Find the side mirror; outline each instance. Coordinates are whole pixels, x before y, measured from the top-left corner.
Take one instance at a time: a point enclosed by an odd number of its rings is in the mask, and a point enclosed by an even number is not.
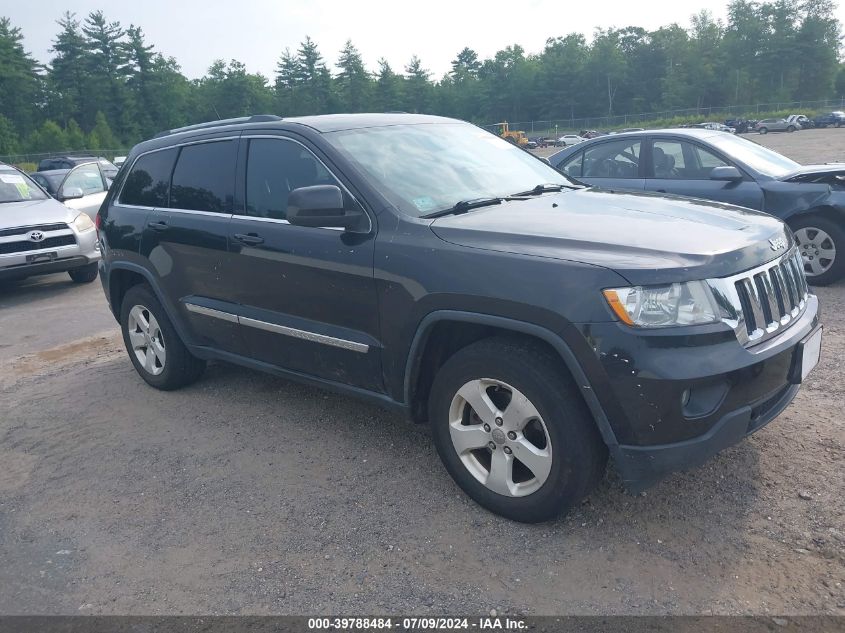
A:
[[[332,185],[316,185],[298,188],[291,191],[288,197],[287,220],[292,225],[310,227],[336,227],[348,230],[360,230],[366,223],[366,216],[361,210],[345,208],[343,194],[338,186]]]
[[[62,188],[58,198],[62,202],[67,200],[78,199],[84,197],[84,193],[82,189],[78,187],[71,187],[67,188]]]
[[[733,166],[720,166],[712,169],[710,175],[710,180],[729,181],[738,181],[743,180],[743,176],[737,168]]]

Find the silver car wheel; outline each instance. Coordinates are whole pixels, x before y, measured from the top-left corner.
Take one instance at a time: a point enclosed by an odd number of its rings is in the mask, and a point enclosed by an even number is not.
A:
[[[805,272],[808,278],[818,276],[828,271],[834,263],[836,255],[836,246],[829,234],[822,230],[814,227],[806,227],[797,230],[795,234],[804,263]]]
[[[162,332],[156,319],[149,309],[141,305],[135,305],[130,310],[127,323],[128,334],[132,350],[138,362],[150,375],[157,376],[164,371],[166,360],[165,343]]]
[[[476,480],[492,491],[507,497],[522,497],[537,491],[548,479],[552,466],[552,446],[547,427],[537,409],[526,396],[512,386],[495,379],[481,378],[465,383],[453,397],[449,414],[450,436],[455,450],[464,466]]]

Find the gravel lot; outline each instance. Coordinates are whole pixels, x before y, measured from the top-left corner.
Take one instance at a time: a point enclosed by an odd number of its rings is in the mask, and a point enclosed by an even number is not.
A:
[[[489,612],[532,614],[845,614],[844,388],[842,379],[845,330],[833,317],[845,311],[845,284],[818,290],[826,317],[823,360],[791,406],[767,428],[695,471],[674,475],[640,497],[626,494],[612,470],[594,495],[564,520],[535,527],[508,522],[479,509],[456,488],[437,460],[427,430],[364,403],[227,365],[214,364],[201,382],[176,393],[155,392],[135,376],[97,283],[80,288],[57,275],[0,287],[0,613],[218,614]],[[845,159],[845,128],[753,137],[805,163]]]

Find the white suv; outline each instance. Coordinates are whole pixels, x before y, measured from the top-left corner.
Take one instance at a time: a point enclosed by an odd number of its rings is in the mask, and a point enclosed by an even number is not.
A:
[[[14,167],[0,163],[0,279],[19,279],[35,275],[66,271],[74,282],[87,283],[96,280],[100,250],[94,223],[87,214],[70,208],[52,198],[28,176]],[[78,192],[69,192],[73,196]]]

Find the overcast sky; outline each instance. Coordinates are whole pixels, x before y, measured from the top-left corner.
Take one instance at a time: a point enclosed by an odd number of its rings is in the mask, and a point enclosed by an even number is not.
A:
[[[88,0],[7,1],[0,12],[22,29],[28,50],[40,61],[49,62],[52,41],[58,29],[55,22],[67,8],[81,17],[101,7],[108,19],[140,26],[156,49],[177,59],[188,78],[201,77],[214,59],[239,59],[250,70],[272,78],[279,55],[287,47],[294,51],[307,34],[316,41],[326,61],[333,66],[343,42],[351,38],[362,54],[369,70],[376,70],[378,58],[385,56],[395,71],[401,71],[415,53],[437,79],[448,70],[457,52],[466,45],[476,50],[483,59],[510,44],[518,43],[529,52],[541,52],[546,39],[577,31],[589,36],[594,29],[635,25],[650,29],[674,22],[688,27],[690,14],[708,8],[717,18],[725,19],[727,0],[699,0],[693,3],[671,0],[577,2],[572,0],[473,1],[419,0],[413,3],[394,0],[148,0],[135,2]],[[837,11],[843,22],[842,8]]]

